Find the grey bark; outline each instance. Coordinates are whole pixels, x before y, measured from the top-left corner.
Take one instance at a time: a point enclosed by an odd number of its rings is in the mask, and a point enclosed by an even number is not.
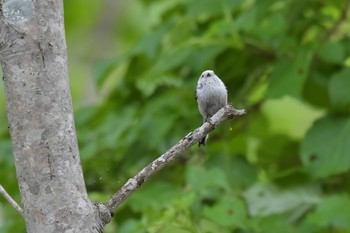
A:
[[[13,152],[27,232],[100,232],[102,225],[98,209],[89,199],[86,190],[81,167],[73,116],[68,74],[65,36],[64,32],[63,5],[61,0],[34,1],[29,0],[0,0],[0,58],[2,67],[10,134],[13,146]]]

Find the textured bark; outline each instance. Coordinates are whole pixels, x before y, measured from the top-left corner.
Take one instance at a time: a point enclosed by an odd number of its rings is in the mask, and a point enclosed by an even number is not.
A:
[[[0,58],[4,76],[3,78],[6,97],[6,104],[16,169],[27,232],[99,232],[102,226],[98,209],[88,198],[82,173],[73,116],[68,75],[66,47],[63,14],[63,4],[61,0],[48,0],[42,1],[36,0],[0,0]]]

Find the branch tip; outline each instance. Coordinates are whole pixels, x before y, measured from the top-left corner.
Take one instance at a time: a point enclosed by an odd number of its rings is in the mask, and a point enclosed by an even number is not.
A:
[[[12,199],[12,198],[3,187],[0,183],[0,192],[4,197],[13,207],[23,218],[23,209],[18,205],[14,199]]]

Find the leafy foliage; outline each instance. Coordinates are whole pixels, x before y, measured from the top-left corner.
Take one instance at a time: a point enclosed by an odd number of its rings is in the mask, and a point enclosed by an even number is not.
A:
[[[350,232],[349,218],[350,178],[350,115],[350,78],[349,1],[336,0],[332,1],[224,0],[203,0],[153,1],[126,1],[117,7],[116,28],[105,24],[108,10],[107,1],[66,1],[66,23],[74,105],[78,106],[75,115],[85,179],[91,198],[101,201],[107,200],[128,178],[165,151],[189,132],[200,125],[201,120],[194,97],[194,88],[202,70],[213,69],[226,84],[229,92],[229,99],[238,108],[248,108],[248,115],[219,127],[210,137],[205,149],[195,147],[153,178],[118,209],[115,219],[106,228],[106,232],[257,232]],[[8,156],[0,157],[1,177],[12,175],[10,179],[1,179],[1,183],[19,199],[12,159]],[[5,213],[1,231],[19,232],[18,216],[5,203],[0,206],[0,213]],[[7,126],[0,125],[1,153],[10,154]],[[117,35],[106,34],[111,38],[116,38],[117,43],[95,35],[103,32],[105,26]],[[89,65],[98,61],[93,67],[93,84],[89,78]]]

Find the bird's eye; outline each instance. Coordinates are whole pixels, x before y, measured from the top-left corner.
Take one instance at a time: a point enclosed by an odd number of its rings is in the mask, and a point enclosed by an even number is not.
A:
[[[211,75],[211,73],[207,73],[207,75],[205,76],[210,77]]]

